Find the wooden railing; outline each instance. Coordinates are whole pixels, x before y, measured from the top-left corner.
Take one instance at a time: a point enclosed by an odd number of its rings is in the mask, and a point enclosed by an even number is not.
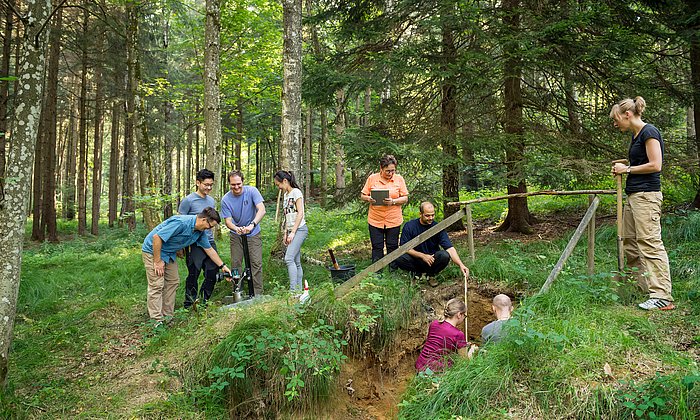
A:
[[[586,228],[588,235],[587,269],[589,274],[593,274],[594,270],[595,212],[599,203],[599,198],[595,195],[618,195],[618,203],[621,203],[621,190],[591,190],[557,191],[551,190],[504,195],[495,197],[487,197],[457,202],[448,202],[447,206],[460,206],[459,210],[434,226],[369,266],[336,288],[335,293],[336,297],[342,297],[369,275],[385,267],[409,250],[414,248],[465,216],[468,235],[469,258],[472,263],[475,259],[475,255],[471,206],[472,204],[541,195],[589,195],[589,208],[554,268],[539,293],[545,293],[556,278]],[[622,260],[622,249],[619,245],[621,234],[618,220],[618,262]],[[620,210],[617,217],[620,218]]]

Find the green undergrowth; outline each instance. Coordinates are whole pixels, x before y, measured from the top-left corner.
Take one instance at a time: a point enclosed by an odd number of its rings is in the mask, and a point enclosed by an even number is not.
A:
[[[415,289],[408,286],[401,276],[388,274],[370,277],[357,288],[341,299],[336,300],[333,294],[333,285],[329,282],[323,283],[313,291],[309,304],[301,305],[292,300],[277,299],[249,307],[234,310],[229,330],[223,338],[207,343],[207,337],[182,338],[177,346],[183,352],[193,345],[211,349],[193,358],[183,366],[181,373],[186,392],[180,398],[210,414],[227,412],[235,416],[261,416],[292,415],[307,412],[317,412],[333,400],[333,387],[343,361],[348,357],[375,357],[390,350],[401,331],[418,311]],[[216,315],[204,323],[220,324]]]
[[[524,299],[507,326],[509,333],[505,340],[495,345],[486,345],[472,361],[461,361],[443,375],[423,374],[417,376],[401,403],[400,418],[452,418],[456,415],[472,418],[498,418],[507,414],[520,418],[624,418],[637,416],[631,405],[642,406],[647,419],[666,414],[675,418],[693,418],[700,408],[700,396],[694,386],[698,379],[697,364],[687,355],[676,352],[664,338],[666,330],[636,309],[619,304],[619,297],[607,276],[562,279],[548,294]],[[655,400],[654,407],[643,402]],[[606,374],[606,365],[611,368]]]
[[[400,405],[400,418],[504,418],[639,418],[692,419],[700,413],[699,374],[695,353],[684,351],[700,342],[700,297],[697,292],[700,279],[700,263],[697,257],[700,244],[700,212],[679,212],[663,218],[663,236],[670,257],[677,311],[648,313],[637,309],[635,304],[647,298],[635,290],[634,285],[612,272],[586,276],[586,242],[582,240],[552,289],[544,295],[534,296],[551,269],[568,236],[551,243],[540,242],[523,244],[505,241],[477,251],[477,261],[471,266],[477,278],[496,280],[528,289],[530,297],[523,299],[509,324],[509,337],[497,345],[486,345],[473,360],[459,360],[453,368],[442,374],[419,374],[412,383]],[[596,267],[615,267],[615,226],[598,227],[596,238]]]
[[[11,352],[8,391],[0,401],[0,418],[152,418],[299,417],[322,418],[332,401],[344,357],[385,359],[394,349],[411,320],[423,313],[418,289],[408,282],[407,276],[387,270],[369,277],[345,296],[336,300],[327,267],[327,249],[334,248],[342,264],[369,265],[366,217],[353,215],[354,207],[326,211],[310,205],[307,215],[311,235],[303,247],[304,255],[321,261],[321,265],[302,261],[312,296],[309,304],[300,306],[289,295],[285,263],[269,254],[276,238],[273,217],[265,217],[263,227],[265,291],[271,298],[254,305],[221,312],[217,302],[231,291],[227,282],[217,285],[212,304],[195,312],[182,309],[183,287],[179,287],[174,320],[165,328],[153,329],[146,318],[145,281],[139,246],[147,232],[142,226],[134,233],[102,226],[100,237],[73,238],[75,224],[61,224],[62,243],[37,245],[27,242],[24,253],[15,336]],[[403,398],[400,417],[411,418],[500,418],[506,416],[518,418],[626,418],[668,414],[677,418],[691,418],[697,411],[696,366],[690,350],[700,343],[700,259],[700,212],[680,212],[663,217],[664,238],[670,255],[675,297],[680,310],[667,314],[646,314],[633,307],[642,297],[627,283],[616,285],[613,271],[616,264],[615,227],[607,223],[597,227],[596,238],[596,276],[582,276],[586,271],[586,240],[582,238],[550,293],[521,300],[509,340],[486,348],[472,361],[461,361],[443,375],[418,375]],[[562,228],[561,236],[542,241],[519,235],[477,246],[475,263],[469,264],[474,281],[516,291],[521,296],[532,296],[539,290],[572,233]],[[565,210],[582,214],[588,201],[541,197],[549,217]],[[466,263],[466,239],[462,236],[453,242]],[[230,259],[226,235],[217,243],[225,261]],[[457,267],[451,264],[444,277],[459,278]],[[417,216],[417,209],[404,208],[405,219]],[[670,338],[682,334],[682,349]],[[180,275],[183,282],[187,271],[181,262]],[[604,372],[605,363],[611,365],[612,377]]]

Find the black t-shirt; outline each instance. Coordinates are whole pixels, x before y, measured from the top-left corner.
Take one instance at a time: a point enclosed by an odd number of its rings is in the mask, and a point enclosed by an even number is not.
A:
[[[655,139],[659,141],[663,160],[664,145],[661,134],[657,128],[651,124],[646,124],[635,138],[633,137],[629,150],[629,155],[630,166],[636,166],[648,163],[649,161],[646,151],[646,142],[650,139]],[[653,192],[661,190],[660,172],[645,174],[629,174],[627,177],[625,191],[628,194],[638,192]]]
[[[453,246],[446,232],[444,230],[414,248],[417,251],[425,254],[434,255],[441,247],[446,250]],[[414,219],[405,223],[402,229],[400,241],[401,246],[437,224],[434,220],[431,225],[425,225],[421,224],[419,219]]]

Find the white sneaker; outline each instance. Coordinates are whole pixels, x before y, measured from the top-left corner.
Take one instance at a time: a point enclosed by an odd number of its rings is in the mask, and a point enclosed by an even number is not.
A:
[[[675,305],[671,302],[667,300],[659,298],[651,298],[646,301],[638,305],[641,309],[648,310],[671,310],[675,309]]]

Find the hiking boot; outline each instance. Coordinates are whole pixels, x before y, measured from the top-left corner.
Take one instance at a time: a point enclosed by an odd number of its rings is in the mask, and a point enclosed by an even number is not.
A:
[[[438,282],[435,278],[436,277],[429,276],[428,279],[428,284],[432,287],[437,287],[439,283]]]
[[[658,298],[651,298],[646,301],[638,305],[641,309],[648,310],[671,310],[675,309],[675,305],[670,301],[664,299]]]

